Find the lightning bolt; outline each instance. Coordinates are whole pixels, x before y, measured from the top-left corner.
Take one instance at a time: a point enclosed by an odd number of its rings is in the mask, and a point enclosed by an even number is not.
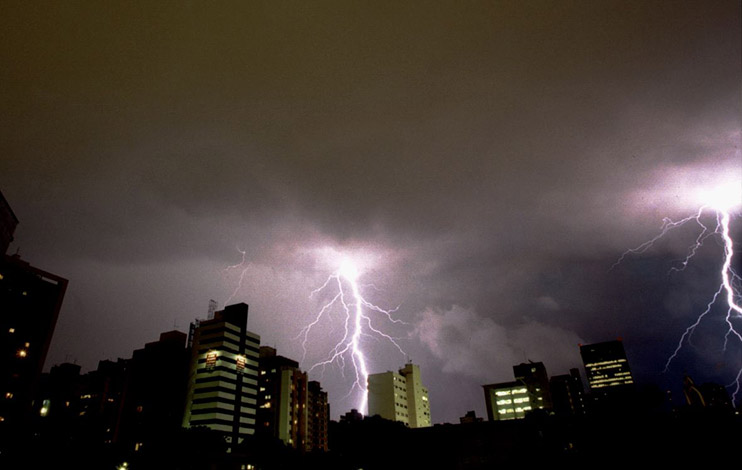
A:
[[[241,270],[237,285],[232,293],[229,297],[224,303],[225,306],[230,304],[230,303],[240,290],[241,290],[245,275],[249,268],[249,263],[246,262],[246,250],[241,250],[238,246],[237,250],[242,254],[242,259],[240,263],[226,267],[223,271],[224,276],[228,272],[235,269],[241,269]]]
[[[675,349],[666,362],[663,372],[667,372],[672,362],[677,356],[685,343],[689,342],[695,330],[716,304],[724,301],[726,331],[724,335],[724,351],[726,351],[730,339],[742,343],[742,328],[738,323],[742,314],[740,303],[742,296],[742,278],[733,270],[734,244],[730,232],[732,217],[731,209],[740,204],[740,196],[735,187],[732,193],[725,187],[705,199],[713,199],[713,203],[702,205],[696,213],[677,221],[665,217],[659,234],[648,241],[623,253],[610,269],[614,268],[630,254],[644,253],[671,230],[690,223],[696,223],[700,230],[694,242],[689,248],[685,257],[678,265],[671,268],[670,272],[679,272],[684,270],[706,240],[713,236],[719,240],[723,248],[723,262],[720,269],[720,284],[703,311],[698,315],[696,319],[682,334]],[[739,369],[734,381],[727,387],[735,387],[731,401],[736,402],[737,396],[742,388],[742,368]],[[709,227],[702,219],[705,212],[711,212],[716,222],[715,227]]]
[[[405,352],[393,337],[385,333],[373,324],[370,313],[374,312],[385,321],[392,324],[408,324],[401,320],[393,318],[392,314],[399,308],[386,310],[368,301],[363,297],[358,280],[360,273],[355,264],[350,259],[345,259],[338,270],[329,276],[323,285],[311,293],[310,297],[334,286],[336,290],[332,299],[323,306],[312,322],[303,328],[295,339],[301,338],[304,354],[302,361],[306,358],[309,336],[313,329],[324,318],[329,316],[333,306],[339,305],[344,315],[342,323],[343,336],[331,349],[325,359],[313,365],[309,370],[310,372],[319,367],[324,368],[334,363],[339,365],[342,372],[349,363],[354,375],[354,381],[347,396],[357,390],[362,395],[356,408],[365,415],[368,402],[367,380],[369,375],[366,355],[362,347],[364,338],[381,338],[391,342],[404,356]]]

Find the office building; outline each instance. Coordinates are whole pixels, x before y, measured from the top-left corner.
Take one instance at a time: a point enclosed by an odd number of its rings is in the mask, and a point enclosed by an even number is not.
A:
[[[514,381],[494,384],[484,385],[485,403],[489,421],[498,421],[524,418],[527,413],[536,410],[549,410],[553,407],[549,388],[549,379],[544,364],[540,362],[528,362],[513,366]]]
[[[544,365],[542,362],[530,362],[513,366],[515,380],[524,383],[528,389],[532,404],[533,409],[539,409],[552,410],[552,401],[549,386],[549,378]]]
[[[383,418],[401,422],[412,428],[431,427],[431,420],[428,390],[422,385],[419,366],[409,363],[397,372],[390,371],[368,375],[368,406],[369,416],[379,415]]]
[[[521,381],[506,382],[494,384],[484,385],[485,403],[489,421],[498,421],[524,418],[527,413],[534,409],[530,394],[527,386]]]
[[[583,383],[578,369],[572,368],[569,374],[560,375],[551,377],[550,382],[550,390],[554,414],[561,416],[573,416],[584,415],[586,412],[586,400]]]
[[[248,320],[248,305],[239,302],[214,313],[214,318],[192,324],[191,337],[188,342],[192,347],[186,404],[183,422],[184,427],[204,426],[224,433],[231,450],[246,437],[255,433],[256,421],[260,336],[247,330]]]
[[[633,390],[633,379],[621,339],[618,340],[579,346],[586,373],[588,384],[593,400],[603,401],[607,399],[620,399]]]

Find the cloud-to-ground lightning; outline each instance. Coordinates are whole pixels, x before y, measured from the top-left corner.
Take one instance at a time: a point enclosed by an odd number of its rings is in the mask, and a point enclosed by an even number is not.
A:
[[[249,264],[246,264],[246,251],[239,248],[236,249],[242,254],[242,259],[240,263],[226,267],[223,271],[225,273],[231,270],[237,269],[241,269],[241,270],[237,285],[232,293],[224,303],[225,306],[228,305],[241,289],[243,284],[244,278],[248,269],[249,269]]]
[[[733,269],[734,249],[734,242],[730,234],[730,226],[735,209],[742,204],[742,183],[736,182],[730,185],[717,187],[714,191],[700,193],[701,206],[694,214],[677,221],[665,218],[659,234],[648,241],[623,253],[611,269],[621,263],[626,256],[647,251],[671,230],[690,223],[698,224],[699,232],[694,242],[689,248],[685,258],[676,266],[672,267],[670,271],[683,271],[703,244],[712,237],[720,242],[723,248],[723,260],[719,272],[719,285],[704,309],[681,336],[675,349],[666,362],[664,371],[667,372],[672,362],[677,356],[684,344],[688,342],[696,328],[718,302],[724,302],[726,330],[724,336],[724,351],[730,339],[738,341],[742,344],[742,327],[739,323],[742,319],[742,307],[740,300],[742,296],[742,277]],[[735,387],[732,397],[734,403],[742,387],[742,366],[730,386]],[[715,224],[708,224],[703,220],[704,216],[715,219]]]
[[[366,355],[363,349],[363,339],[369,337],[382,338],[389,341],[404,355],[404,351],[393,337],[381,331],[372,321],[373,312],[383,320],[395,324],[406,324],[401,320],[393,318],[392,314],[396,309],[386,310],[366,300],[361,293],[361,286],[358,281],[361,273],[357,265],[347,257],[342,261],[338,270],[331,274],[322,286],[312,292],[312,296],[335,285],[337,290],[331,300],[324,304],[312,322],[303,328],[297,337],[301,339],[305,357],[310,334],[313,329],[324,317],[329,316],[333,306],[339,305],[344,315],[342,322],[343,337],[333,345],[325,359],[315,364],[310,368],[310,372],[318,367],[324,367],[334,363],[338,364],[343,371],[348,362],[354,375],[354,380],[349,395],[355,390],[360,392],[361,397],[357,405],[358,410],[365,414],[368,401],[367,383],[369,372]]]

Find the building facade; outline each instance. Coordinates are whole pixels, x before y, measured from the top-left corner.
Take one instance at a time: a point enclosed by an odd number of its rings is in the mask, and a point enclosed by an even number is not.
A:
[[[419,366],[409,363],[397,372],[389,371],[382,373],[368,375],[368,416],[380,415],[382,418],[401,422],[412,428],[431,427],[431,421],[429,397],[427,388],[422,385]]]
[[[67,287],[68,280],[30,265],[17,255],[7,256],[6,251],[13,237],[18,220],[4,197],[0,192],[0,441],[9,441],[4,437],[12,435],[30,418],[32,402],[46,358]]]
[[[320,451],[325,452],[329,450],[328,439],[330,412],[327,392],[323,391],[319,382],[315,381],[308,382],[307,423],[307,429],[306,446],[308,451]]]
[[[521,381],[506,382],[494,384],[484,385],[485,403],[489,421],[498,421],[524,418],[527,413],[534,409],[534,405],[527,386]]]
[[[276,350],[272,347],[262,346],[260,350],[258,407],[258,430],[281,440],[285,444],[297,449],[305,449],[307,421],[307,375],[299,369],[298,362],[276,354]]]
[[[593,400],[601,401],[617,399],[633,391],[633,378],[621,339],[607,342],[579,346],[586,373],[588,384]]]
[[[554,376],[550,378],[550,390],[554,413],[559,416],[577,416],[586,414],[586,400],[583,383],[578,369],[572,368],[569,374]]]
[[[188,342],[192,347],[186,403],[183,421],[183,427],[204,426],[224,433],[231,448],[241,443],[244,438],[255,433],[256,421],[260,336],[247,330],[248,316],[248,305],[239,302],[214,313],[214,319],[200,321],[191,328],[192,336]]]
[[[513,370],[515,379],[525,384],[528,389],[533,409],[541,409],[550,410],[553,408],[549,385],[549,378],[545,367],[542,362],[528,362],[513,366]]]
[[[328,451],[329,406],[327,400],[327,393],[323,391],[318,381],[308,381],[307,374],[299,369],[298,362],[276,354],[275,348],[263,346],[260,350],[259,385],[257,419],[258,426],[257,431],[281,440],[285,444],[303,452],[320,451]]]

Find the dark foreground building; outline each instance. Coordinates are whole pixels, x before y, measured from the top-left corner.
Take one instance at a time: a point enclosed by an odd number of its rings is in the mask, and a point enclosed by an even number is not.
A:
[[[16,255],[8,256],[5,252],[13,236],[18,220],[0,192],[0,247],[3,253],[0,259],[0,442],[9,433],[16,432],[21,424],[27,421],[34,392],[44,364],[68,283],[66,279],[33,266]]]

